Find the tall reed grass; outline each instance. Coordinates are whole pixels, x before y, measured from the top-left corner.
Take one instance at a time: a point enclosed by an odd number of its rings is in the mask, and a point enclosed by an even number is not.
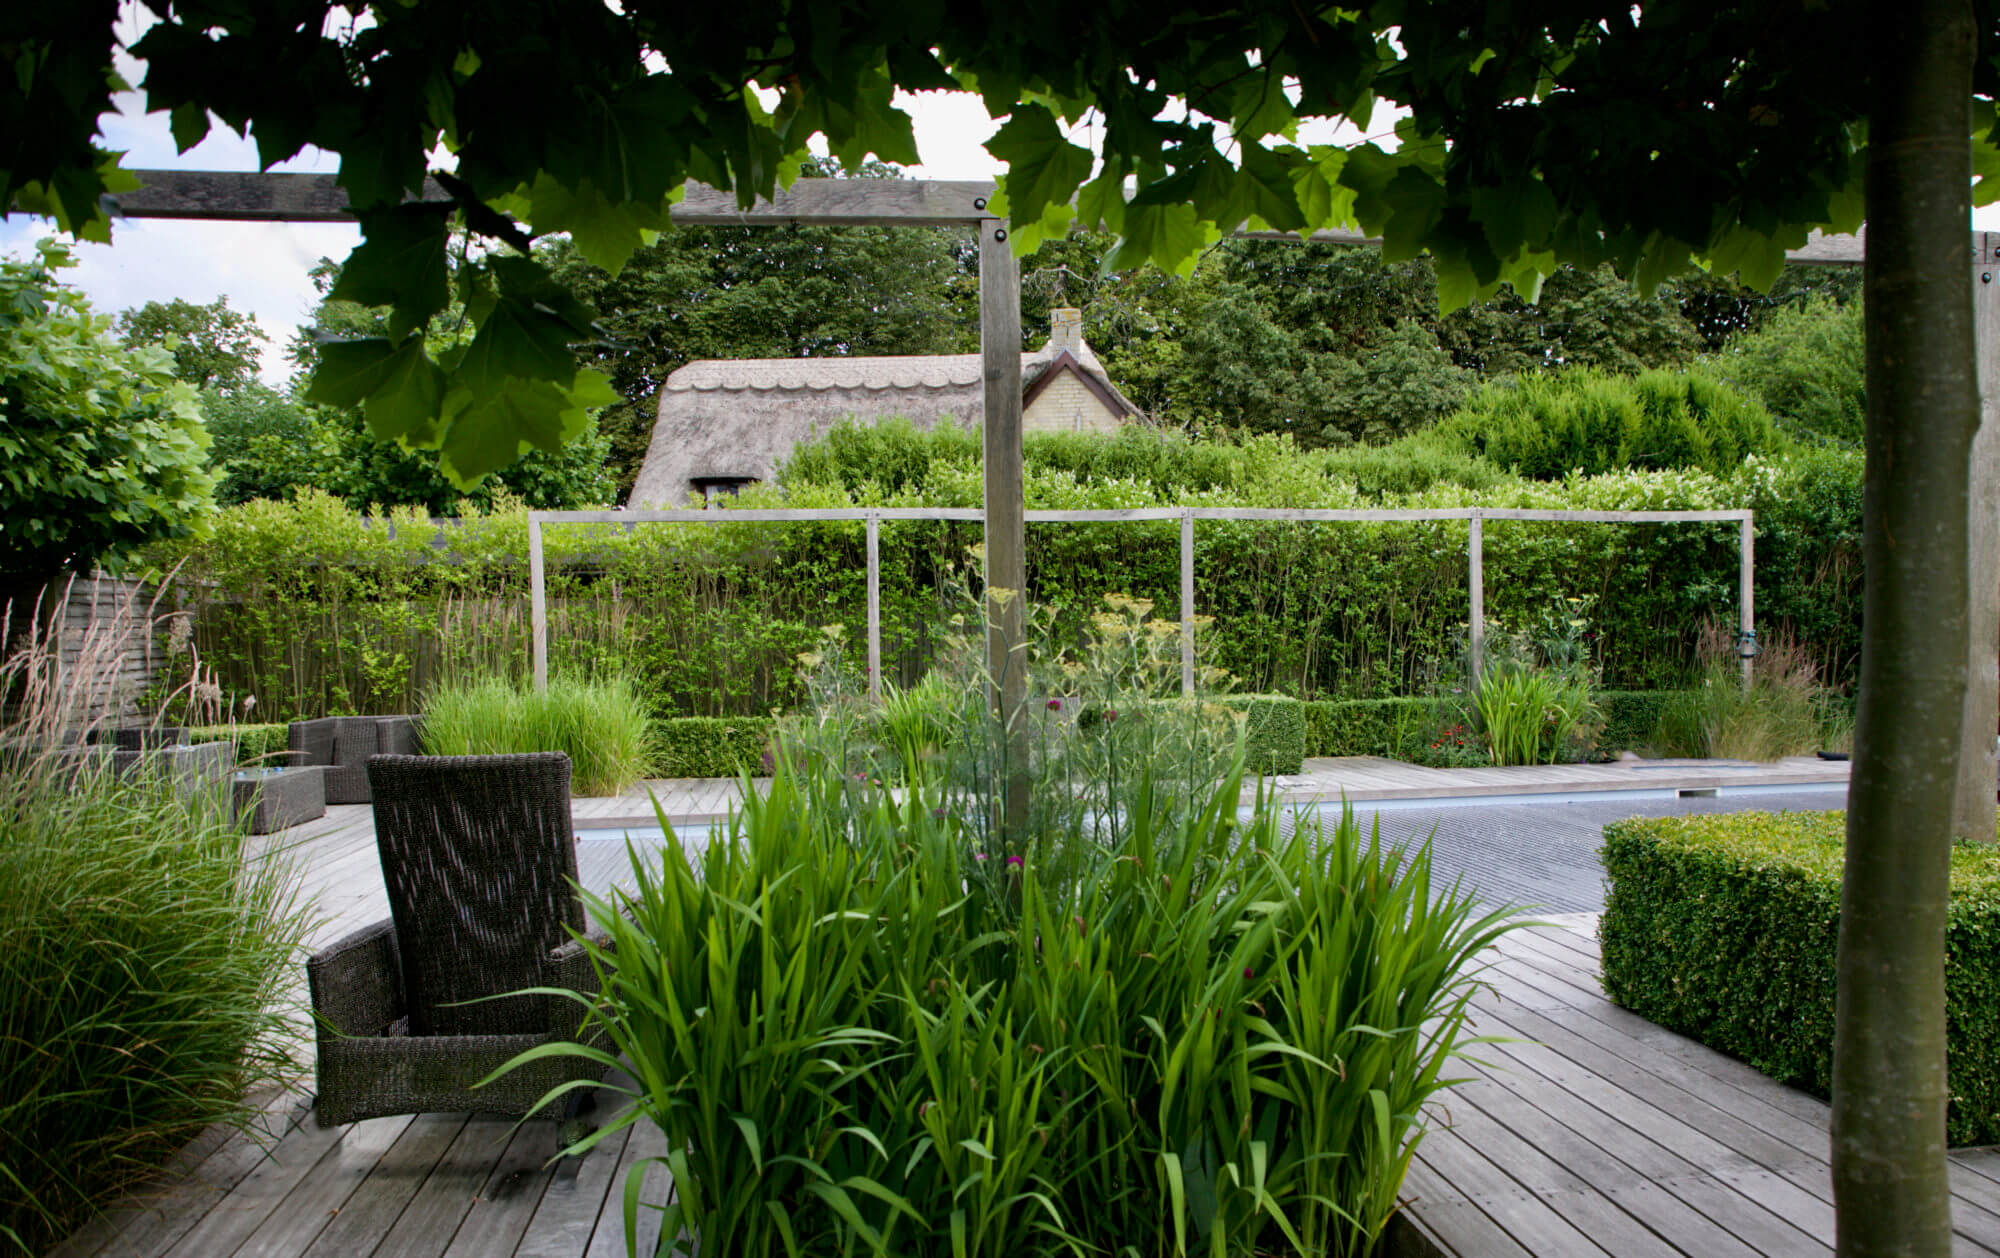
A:
[[[1666,754],[1766,761],[1810,753],[1851,739],[1851,718],[1840,704],[1829,702],[1811,657],[1790,634],[1776,633],[1762,642],[1753,663],[1750,685],[1743,684],[1732,631],[1713,619],[1704,624],[1696,647],[1702,676],[1697,686],[1676,693],[1663,708],[1653,741]]]
[[[497,676],[437,686],[424,698],[422,739],[427,755],[497,754],[545,751],[562,751],[571,758],[573,790],[579,795],[615,795],[647,774],[653,756],[653,726],[633,684],[620,676],[596,680],[553,677],[545,693],[537,693]]]
[[[78,736],[103,707],[102,678],[114,675],[124,639],[147,628],[124,620],[90,627],[78,657],[60,669],[41,639],[17,643],[0,668],[0,692],[10,700],[10,718],[0,730],[0,1247],[38,1253],[110,1197],[158,1166],[174,1148],[214,1122],[247,1124],[251,1093],[295,1074],[292,969],[309,922],[290,864],[279,854],[254,854],[228,803],[226,783],[193,790],[142,768],[119,778],[65,741]]]
[[[1119,840],[1050,878],[1027,858],[990,855],[933,776],[899,792],[855,781],[837,765],[782,756],[768,797],[753,794],[695,857],[676,844],[632,860],[636,891],[591,905],[613,948],[598,953],[606,988],[591,1012],[639,1082],[631,1106],[584,1145],[645,1116],[663,1127],[676,1196],[661,1208],[665,1237],[690,1236],[695,1253],[1003,1256],[1049,1254],[1363,1255],[1386,1225],[1433,1100],[1465,1045],[1470,960],[1504,928],[1460,889],[1434,883],[1428,848],[1385,845],[1346,816],[1324,827],[1309,814],[1288,827],[1268,801],[1240,818],[1241,763],[1202,789],[1199,806],[1164,828],[1141,810]],[[623,1195],[628,1222],[641,1206],[636,1172]]]

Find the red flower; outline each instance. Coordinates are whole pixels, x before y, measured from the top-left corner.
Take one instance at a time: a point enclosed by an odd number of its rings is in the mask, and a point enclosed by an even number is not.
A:
[[[1060,698],[1050,698],[1046,705],[1048,709],[1057,711],[1061,710],[1062,702]]]

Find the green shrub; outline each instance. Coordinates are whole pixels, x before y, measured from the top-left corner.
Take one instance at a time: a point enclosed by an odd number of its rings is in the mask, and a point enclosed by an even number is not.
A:
[[[1743,1059],[1777,1080],[1830,1095],[1845,814],[1827,813],[1743,813],[1626,820],[1606,827],[1603,857],[1611,885],[1600,928],[1605,989],[1614,1001],[1661,1025]],[[1950,1081],[1949,1138],[1953,1145],[1990,1144],[2000,1140],[2000,967],[1992,942],[2000,933],[2000,846],[1960,844],[1953,847],[1951,900],[1947,930],[1946,1003]]]
[[[677,717],[656,722],[653,775],[668,778],[733,777],[745,771],[755,777],[768,771],[766,758],[776,720],[768,717]]]
[[[1172,829],[1139,828],[1066,876],[986,847],[962,817],[986,811],[990,796],[958,797],[927,783],[898,798],[827,765],[802,778],[786,755],[767,798],[753,797],[692,859],[678,844],[633,860],[637,891],[591,909],[611,937],[604,1001],[591,1010],[644,1085],[631,1107],[579,1148],[645,1116],[661,1126],[676,1192],[661,1225],[704,1251],[950,1255],[1161,1253],[1362,1255],[1390,1216],[1431,1100],[1464,1033],[1470,959],[1503,928],[1460,894],[1432,886],[1428,849],[1383,848],[1352,821],[1284,829],[1274,808],[1239,822],[1240,768]]]
[[[1283,695],[1229,695],[1218,700],[1227,708],[1245,713],[1246,771],[1260,775],[1294,774],[1301,772],[1305,750],[1306,728],[1304,706],[1297,700]]]
[[[1306,719],[1307,756],[1374,756],[1418,762],[1443,728],[1451,706],[1445,699],[1415,698],[1308,702],[1301,705]]]
[[[312,916],[282,855],[253,858],[225,790],[186,793],[164,775],[81,770],[57,753],[11,755],[0,777],[0,1248],[38,1254],[119,1193],[154,1173],[174,1150],[216,1121],[243,1126],[253,1115],[250,1093],[296,1078],[299,1031],[282,1012],[293,998],[297,959]],[[55,746],[72,706],[42,689],[32,710],[0,733],[7,750]],[[16,693],[24,674],[49,662],[24,654],[0,669],[0,692]],[[70,677],[85,680],[119,653],[86,646],[84,662]]]
[[[1761,403],[1724,381],[1699,373],[1653,370],[1630,376],[1586,368],[1571,368],[1487,385],[1462,409],[1438,425],[1405,441],[1439,453],[1452,448],[1533,479],[1561,479],[1579,471],[1587,476],[1630,469],[1702,469],[1719,476],[1731,475],[1749,454],[1773,454],[1785,444]]]
[[[234,742],[235,758],[238,764],[277,763],[288,749],[288,725],[281,723],[193,726],[186,731],[189,742],[198,744],[215,741]]]
[[[1595,740],[1595,749],[1601,756],[1614,756],[1625,750],[1638,751],[1652,746],[1663,710],[1677,698],[1678,691],[1601,691],[1597,696],[1602,723]]]
[[[502,678],[490,678],[438,687],[424,700],[421,739],[426,755],[500,754],[549,751],[566,752],[572,763],[572,791],[579,796],[615,795],[644,776],[652,762],[651,723],[632,683],[620,677],[598,682],[552,677],[545,694],[525,690]]]
[[[1801,306],[1787,306],[1773,313],[1761,328],[1733,339],[1723,351],[1707,361],[1710,369],[1760,398],[1770,413],[1793,430],[1852,445],[1861,442],[1865,405],[1862,306],[1858,300],[1841,305],[1817,296]]]

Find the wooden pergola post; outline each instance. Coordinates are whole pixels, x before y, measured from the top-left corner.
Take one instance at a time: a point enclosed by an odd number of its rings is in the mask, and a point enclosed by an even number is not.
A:
[[[1026,593],[1019,272],[1004,219],[985,218],[978,225],[983,409],[984,570],[991,699],[999,725],[997,747],[1004,748],[1004,799],[998,820],[1010,848],[1026,825],[1028,783],[1023,708],[1026,692]]]

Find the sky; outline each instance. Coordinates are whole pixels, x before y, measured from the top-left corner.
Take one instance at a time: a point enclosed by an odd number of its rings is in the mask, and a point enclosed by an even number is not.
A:
[[[201,305],[225,296],[231,308],[252,314],[270,341],[263,354],[263,378],[278,385],[290,374],[282,350],[297,327],[309,320],[317,298],[307,274],[321,257],[343,258],[359,239],[358,227],[348,224],[277,224],[128,220],[114,224],[112,246],[78,242],[72,246],[79,265],[65,273],[101,313],[111,314],[149,302],[181,298]],[[982,146],[999,124],[988,118],[976,95],[942,92],[900,96],[899,102],[913,117],[918,150],[927,160],[907,171],[912,178],[991,179],[1000,168]],[[147,115],[138,92],[118,97],[119,113],[104,118],[101,132],[108,148],[124,151],[126,168],[256,170],[255,145],[217,123],[203,142],[184,154],[177,152],[164,114]],[[13,214],[0,221],[0,254],[22,256],[54,229],[48,221]],[[332,174],[338,169],[336,156],[310,149],[273,169]],[[2000,204],[1974,210],[1974,229],[2000,231]],[[1300,136],[1306,143],[1351,142],[1360,137],[1352,132]],[[120,54],[120,69],[129,83],[141,80],[144,67]],[[138,31],[121,29],[121,42],[129,44]]]

